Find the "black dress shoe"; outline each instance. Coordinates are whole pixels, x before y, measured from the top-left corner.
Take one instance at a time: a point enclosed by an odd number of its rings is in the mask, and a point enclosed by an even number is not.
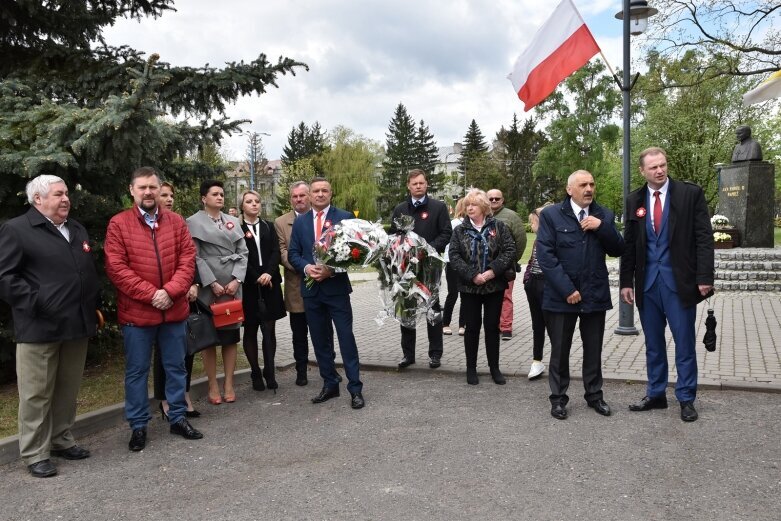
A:
[[[185,416],[188,418],[196,418],[201,416],[201,413],[197,410],[193,409],[192,411],[188,410],[185,411]]]
[[[588,406],[592,408],[601,415],[606,416],[611,416],[611,410],[609,406],[603,399],[599,399],[591,402],[588,402]]]
[[[180,435],[186,439],[194,440],[203,438],[203,434],[192,427],[191,425],[185,418],[181,418],[170,426],[170,431],[172,434],[176,434]]]
[[[90,451],[84,448],[77,445],[75,445],[66,449],[54,449],[50,451],[51,455],[61,457],[67,460],[79,460],[84,459],[90,457]]]
[[[686,402],[680,402],[681,410],[681,417],[682,421],[687,422],[692,422],[698,420],[698,414],[694,406],[692,401],[688,401]]]
[[[439,357],[430,357],[429,363],[429,367],[433,369],[438,368],[441,366],[441,362]]]
[[[415,362],[414,358],[410,358],[405,356],[402,359],[398,364],[399,369],[400,368],[405,368],[413,364],[415,364]]]
[[[316,404],[325,402],[333,398],[340,396],[340,392],[338,387],[328,388],[324,387],[321,391],[316,397],[312,399],[312,403]]]
[[[642,411],[646,411],[654,409],[666,409],[668,406],[666,396],[655,397],[651,397],[645,396],[639,403],[633,404],[629,406],[629,410],[635,412]]]
[[[560,404],[556,404],[552,406],[551,413],[552,416],[557,419],[562,420],[567,419],[568,415],[567,411],[564,405]]]
[[[135,452],[143,450],[145,448],[147,433],[146,427],[132,430],[131,438],[128,445],[130,450]]]
[[[466,379],[467,377],[467,383],[470,385],[477,385],[479,384],[479,380],[476,369],[473,369],[467,368]]]
[[[352,394],[351,392],[351,407],[354,409],[360,409],[364,407],[365,403],[361,393],[356,393]]]
[[[306,375],[305,373],[303,374],[299,373],[296,378],[295,385],[300,386],[305,386],[308,384],[308,380]]]
[[[57,474],[57,470],[55,466],[49,459],[46,459],[27,466],[32,476],[42,478],[54,476]]]

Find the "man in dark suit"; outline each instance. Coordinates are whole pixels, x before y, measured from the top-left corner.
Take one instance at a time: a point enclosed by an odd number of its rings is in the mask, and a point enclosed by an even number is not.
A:
[[[586,403],[600,415],[609,416],[612,411],[603,398],[601,360],[606,311],[612,307],[605,255],[620,256],[624,249],[624,241],[616,229],[612,212],[594,202],[595,183],[592,175],[583,169],[570,175],[567,186],[568,197],[560,204],[547,207],[541,212],[537,241],[537,257],[544,276],[543,310],[546,326],[551,342],[549,373],[551,415],[557,419],[567,419],[567,391],[570,381],[569,358],[575,326],[578,320],[583,347],[583,366],[582,373]]]
[[[396,220],[403,215],[413,216],[414,224],[413,231],[427,241],[438,253],[442,254],[449,243],[452,232],[448,210],[445,204],[438,200],[430,198],[427,193],[428,186],[424,170],[416,169],[409,172],[407,185],[410,195],[408,199],[396,206],[392,214],[391,221],[390,233],[396,233],[400,231],[396,226]],[[429,344],[429,368],[440,368],[443,351],[443,330],[442,321],[435,324],[427,323],[427,331]],[[399,368],[404,368],[415,363],[416,330],[401,325],[401,343],[403,358],[398,364]],[[438,297],[432,308],[436,313],[441,310]]]
[[[677,380],[675,393],[681,407],[681,420],[694,421],[699,417],[694,405],[697,383],[697,365],[695,347],[696,305],[712,293],[714,281],[714,259],[712,229],[703,190],[698,186],[669,178],[666,152],[654,146],[642,152],[639,159],[640,172],[648,183],[629,195],[626,203],[628,219],[625,228],[626,252],[621,260],[620,271],[621,299],[630,304],[636,301],[645,337],[648,381],[646,396],[639,402],[629,407],[633,412],[667,408],[666,389],[668,381],[668,368],[664,325],[668,324],[675,340]]]
[[[312,250],[314,244],[324,230],[340,221],[354,217],[349,212],[331,206],[332,191],[330,183],[325,178],[317,177],[310,184],[310,200],[312,209],[296,219],[293,225],[287,261],[300,273],[314,282],[307,288],[306,279],[302,279],[301,289],[307,321],[320,373],[324,383],[322,390],[312,401],[318,404],[339,396],[339,377],[335,369],[333,345],[328,341],[331,320],[336,330],[343,363],[348,381],[347,388],[351,395],[351,408],[360,409],[365,403],[362,394],[362,384],[360,380],[358,351],[353,332],[353,318],[350,296],[352,290],[347,273],[335,273],[332,268],[315,263]]]

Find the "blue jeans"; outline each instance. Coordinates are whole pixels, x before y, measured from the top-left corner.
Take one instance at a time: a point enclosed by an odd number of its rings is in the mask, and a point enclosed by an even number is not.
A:
[[[126,325],[122,328],[123,332],[126,364],[125,377],[125,415],[131,429],[145,428],[151,417],[149,408],[148,378],[153,344],[157,343],[160,351],[163,368],[166,376],[165,395],[169,403],[169,410],[168,414],[170,423],[174,423],[184,417],[186,409],[185,393],[187,373],[185,366],[186,344],[186,321],[142,327]]]

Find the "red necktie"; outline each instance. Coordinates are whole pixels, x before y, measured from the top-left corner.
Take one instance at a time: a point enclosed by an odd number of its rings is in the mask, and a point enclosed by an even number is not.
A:
[[[323,223],[322,221],[323,211],[318,211],[316,215],[317,217],[316,222],[315,237],[315,241],[319,241],[321,235]]]
[[[654,223],[654,229],[657,235],[659,234],[662,224],[662,208],[661,195],[660,191],[655,191],[654,194],[655,200],[653,213]]]

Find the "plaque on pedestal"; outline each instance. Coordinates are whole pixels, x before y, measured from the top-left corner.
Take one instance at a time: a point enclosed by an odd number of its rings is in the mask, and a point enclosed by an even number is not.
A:
[[[723,166],[720,173],[719,198],[716,213],[728,217],[731,226],[739,229],[742,247],[772,248],[774,244],[773,225],[774,195],[775,191],[774,176],[774,164],[763,161],[745,161]]]

